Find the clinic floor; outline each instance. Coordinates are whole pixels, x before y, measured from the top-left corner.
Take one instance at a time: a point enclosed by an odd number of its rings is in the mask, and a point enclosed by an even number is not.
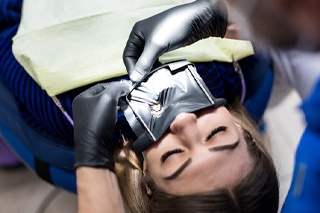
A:
[[[275,163],[278,170],[281,187],[280,202],[282,203],[285,197],[290,184],[293,166],[293,156],[297,144],[305,126],[301,115],[298,109],[300,100],[297,94],[292,91],[288,91],[282,82],[277,80],[275,83],[275,90],[278,92],[273,92],[265,118],[265,140],[268,148],[274,157]],[[0,169],[0,213],[49,213],[64,212],[69,213],[76,212],[76,207],[77,203],[75,195],[60,189],[55,188],[42,180],[27,168],[23,166],[15,169]]]

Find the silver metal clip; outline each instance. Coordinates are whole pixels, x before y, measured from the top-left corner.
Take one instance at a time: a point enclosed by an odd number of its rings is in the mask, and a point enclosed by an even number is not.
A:
[[[245,81],[241,67],[239,63],[235,60],[234,61],[234,56],[232,55],[233,64],[235,72],[237,72],[241,81],[242,90],[240,102],[243,103],[245,98],[246,92],[246,86]]]

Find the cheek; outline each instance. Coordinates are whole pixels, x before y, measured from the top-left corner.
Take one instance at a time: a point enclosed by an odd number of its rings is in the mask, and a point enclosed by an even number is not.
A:
[[[158,150],[152,149],[147,149],[147,150],[143,152],[144,164],[144,170],[148,170],[151,174],[152,173],[157,170],[156,168],[159,163],[160,156],[159,155],[157,151]]]
[[[145,154],[142,156],[144,157],[143,166],[143,173],[146,178],[147,174],[149,176],[153,176],[152,173],[153,175],[153,170],[154,170],[152,165],[154,164],[152,162],[153,160],[146,156],[149,156]]]
[[[149,159],[148,157],[148,159],[144,161],[143,172],[144,176],[148,175],[148,177],[152,179],[154,182],[158,183],[159,181],[160,173],[161,169],[159,168],[157,164],[155,164],[154,159]]]
[[[153,157],[152,159],[153,154],[152,156],[152,151],[146,150],[148,151],[144,151],[143,154],[144,162],[144,166],[148,166],[152,161],[153,163]]]

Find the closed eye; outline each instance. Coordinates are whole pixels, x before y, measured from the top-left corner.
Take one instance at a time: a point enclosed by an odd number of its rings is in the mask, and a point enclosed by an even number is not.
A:
[[[180,149],[173,149],[175,150],[171,150],[165,153],[161,156],[161,163],[164,163],[167,159],[168,158],[172,155],[175,154],[184,152],[184,150]]]
[[[215,129],[207,136],[206,141],[210,140],[214,135],[222,131],[226,131],[227,127],[225,126],[220,126]]]

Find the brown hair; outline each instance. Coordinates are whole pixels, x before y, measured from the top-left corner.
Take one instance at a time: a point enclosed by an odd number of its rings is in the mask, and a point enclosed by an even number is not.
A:
[[[226,106],[237,123],[243,128],[243,134],[248,146],[248,151],[253,163],[252,170],[237,184],[231,190],[222,188],[194,194],[181,196],[171,195],[157,189],[157,187],[150,177],[144,177],[142,170],[142,156],[135,153],[131,149],[132,143],[125,141],[123,149],[119,150],[116,155],[116,165],[115,169],[122,195],[129,211],[133,213],[139,213],[182,212],[186,213],[191,212],[243,212],[247,213],[252,212],[277,212],[279,201],[279,187],[278,180],[275,168],[271,158],[262,144],[262,140],[253,123],[241,105]],[[148,196],[145,187],[146,183],[153,192],[150,197]]]

